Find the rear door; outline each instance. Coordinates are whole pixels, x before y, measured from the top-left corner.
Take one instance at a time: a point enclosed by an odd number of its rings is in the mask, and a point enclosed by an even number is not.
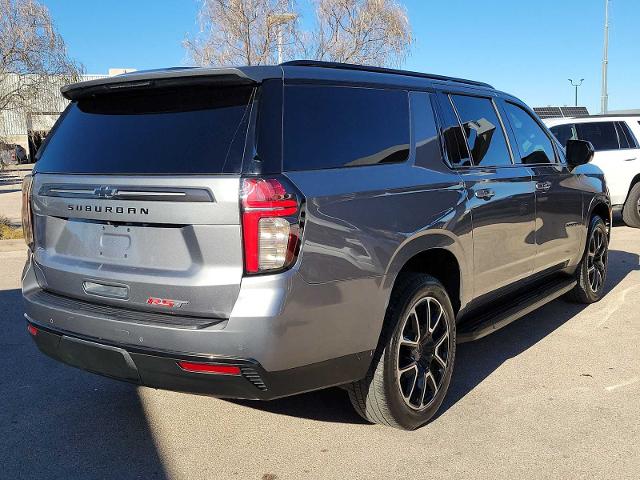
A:
[[[50,292],[91,302],[115,305],[137,310],[223,318],[228,317],[237,296],[243,272],[243,262],[239,204],[239,180],[254,91],[253,87],[192,87],[173,88],[93,96],[73,102],[64,114],[39,155],[34,179],[33,204],[36,243],[34,254],[39,283]]]
[[[505,133],[492,98],[457,95],[439,95],[445,124],[445,140],[450,157],[464,181],[467,192],[467,199],[473,223],[474,267],[474,293],[477,297],[513,283],[526,277],[532,273],[535,253],[534,226],[534,189],[530,170],[524,166],[513,164]]]
[[[510,102],[502,102],[501,104],[512,133],[514,149],[517,153],[517,162],[531,169],[535,183],[536,212],[535,227],[536,258],[535,265],[535,272],[566,266],[567,262],[576,261],[581,257],[583,241],[583,202],[582,185],[576,175],[572,173],[564,162],[559,161],[551,138],[537,120],[521,106]]]

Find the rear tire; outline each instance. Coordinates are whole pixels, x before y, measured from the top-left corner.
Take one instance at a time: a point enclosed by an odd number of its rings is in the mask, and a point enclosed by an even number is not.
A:
[[[608,236],[606,226],[602,218],[596,215],[591,220],[586,243],[585,250],[583,257],[576,271],[577,285],[567,294],[568,300],[578,303],[588,304],[596,302],[600,300],[604,294],[608,264]]]
[[[347,386],[350,399],[356,411],[368,421],[407,430],[413,430],[427,423],[437,411],[444,399],[451,379],[455,359],[456,339],[455,316],[446,290],[438,280],[428,275],[420,274],[410,274],[403,278],[394,290],[387,312],[381,339],[370,369],[366,377]]]
[[[631,189],[623,208],[623,219],[626,225],[635,228],[640,228],[640,182],[637,182]]]

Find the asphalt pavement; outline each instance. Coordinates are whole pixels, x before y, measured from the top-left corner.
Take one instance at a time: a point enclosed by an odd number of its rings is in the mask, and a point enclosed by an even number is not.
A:
[[[230,401],[132,386],[64,366],[40,354],[26,332],[18,286],[25,252],[20,242],[0,245],[0,365],[0,479],[132,479],[385,479],[462,478],[495,479],[547,478],[560,479],[640,479],[640,231],[616,226],[611,246],[607,296],[599,303],[587,307],[557,300],[483,340],[459,346],[451,389],[439,415],[430,424],[412,433],[364,423],[352,410],[345,392],[336,388],[266,403]]]

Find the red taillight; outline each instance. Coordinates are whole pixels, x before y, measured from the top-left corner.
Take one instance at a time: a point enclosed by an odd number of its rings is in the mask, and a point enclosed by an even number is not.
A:
[[[26,175],[23,180],[22,187],[22,222],[23,234],[25,241],[30,249],[33,249],[34,240],[33,231],[33,222],[31,206],[31,202],[33,178],[31,175]]]
[[[245,267],[246,273],[259,273],[282,269],[291,265],[295,259],[299,246],[301,230],[299,219],[299,202],[298,197],[292,188],[288,190],[279,179],[247,178],[242,181],[241,199],[242,203],[242,215]]]
[[[178,361],[177,364],[182,369],[189,372],[202,373],[226,375],[240,375],[241,373],[239,366],[204,363],[183,361]]]
[[[38,329],[32,325],[28,323],[27,328],[28,332],[33,336],[36,336],[38,333]]]

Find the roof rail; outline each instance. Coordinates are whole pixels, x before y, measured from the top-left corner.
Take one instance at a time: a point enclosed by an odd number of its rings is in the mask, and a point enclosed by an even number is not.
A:
[[[615,118],[630,117],[640,117],[640,111],[637,112],[639,113],[616,113],[598,114],[594,114],[585,116],[569,117],[572,118],[581,118],[579,119],[588,118],[600,118],[611,117]]]
[[[345,63],[308,60],[294,60],[280,64],[283,66],[298,66],[353,70],[380,73],[408,76],[424,78],[441,81],[452,82],[484,87],[493,89],[494,87],[487,83],[447,76],[395,69],[363,65],[358,65]]]

